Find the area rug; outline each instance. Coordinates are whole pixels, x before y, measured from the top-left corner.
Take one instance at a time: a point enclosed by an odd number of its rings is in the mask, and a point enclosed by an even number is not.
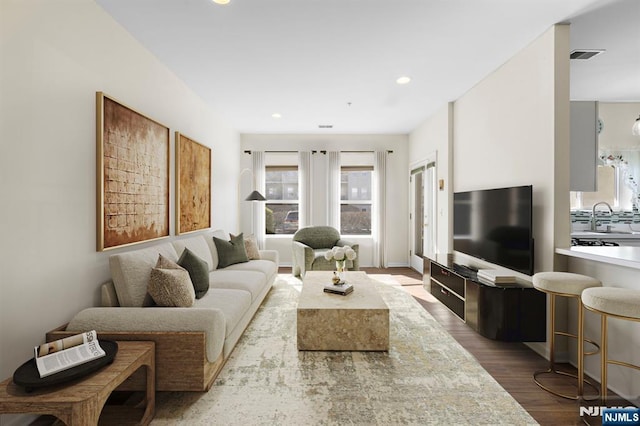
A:
[[[474,424],[536,424],[535,420],[490,376],[467,351],[463,348],[390,276],[373,276],[374,282],[390,309],[390,352],[299,352],[296,347],[296,306],[302,283],[293,276],[280,274],[267,298],[240,340],[210,391],[205,393],[181,392],[158,393],[154,425],[371,425]]]

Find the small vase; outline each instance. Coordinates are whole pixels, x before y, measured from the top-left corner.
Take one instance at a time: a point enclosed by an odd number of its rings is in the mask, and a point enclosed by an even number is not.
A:
[[[345,261],[343,260],[339,260],[337,261],[336,262],[336,271],[338,276],[340,280],[339,281],[340,285],[345,283],[345,273],[344,273],[346,269],[345,266]]]

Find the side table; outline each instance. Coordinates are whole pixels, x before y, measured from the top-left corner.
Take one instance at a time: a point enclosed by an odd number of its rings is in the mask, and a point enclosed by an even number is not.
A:
[[[113,363],[92,374],[73,382],[52,387],[38,389],[28,393],[9,378],[0,383],[0,414],[17,413],[48,414],[55,416],[68,425],[97,425],[99,419],[107,424],[149,424],[155,413],[155,343],[146,341],[118,341],[118,351]],[[126,406],[119,406],[112,410],[106,410],[101,418],[102,409],[112,391],[143,366],[146,368],[146,405],[144,409]],[[135,420],[141,415],[141,420]]]

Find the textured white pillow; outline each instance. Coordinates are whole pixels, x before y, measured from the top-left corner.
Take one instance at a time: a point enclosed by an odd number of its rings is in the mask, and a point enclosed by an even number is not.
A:
[[[182,267],[160,255],[156,267],[152,269],[148,286],[148,292],[158,306],[171,307],[189,307],[193,305],[195,301],[195,291],[188,272]]]

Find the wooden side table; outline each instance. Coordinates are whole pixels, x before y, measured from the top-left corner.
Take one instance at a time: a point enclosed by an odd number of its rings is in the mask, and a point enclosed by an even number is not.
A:
[[[146,341],[118,341],[118,352],[113,363],[86,377],[70,383],[48,388],[38,389],[28,393],[9,378],[0,383],[0,414],[19,413],[46,414],[55,416],[68,425],[97,425],[99,419],[107,424],[149,424],[155,413],[155,343]],[[103,417],[108,416],[108,420],[100,417],[103,407],[112,391],[113,391],[142,366],[146,367],[146,403],[144,408],[120,406],[112,410],[105,410]]]

